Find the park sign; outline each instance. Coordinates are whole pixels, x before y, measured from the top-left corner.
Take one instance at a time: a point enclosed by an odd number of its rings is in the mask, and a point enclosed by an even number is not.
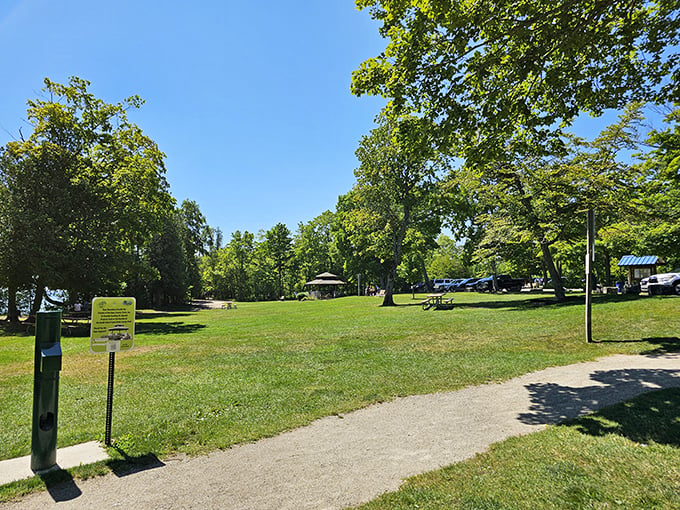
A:
[[[111,353],[127,351],[133,349],[135,324],[135,298],[129,297],[95,297],[92,303],[91,331],[90,340],[90,350],[94,353]]]

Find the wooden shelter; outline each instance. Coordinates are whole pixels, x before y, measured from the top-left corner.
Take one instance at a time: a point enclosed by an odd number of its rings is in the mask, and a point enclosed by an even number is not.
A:
[[[618,264],[619,267],[627,267],[629,271],[628,278],[628,284],[633,285],[640,282],[644,278],[646,278],[658,272],[657,267],[666,263],[659,257],[655,256],[639,256],[627,255],[622,257]]]
[[[310,290],[310,296],[316,299],[332,298],[336,297],[338,288],[346,284],[345,282],[335,275],[328,272],[326,272],[316,275],[315,279],[304,284],[314,290]]]

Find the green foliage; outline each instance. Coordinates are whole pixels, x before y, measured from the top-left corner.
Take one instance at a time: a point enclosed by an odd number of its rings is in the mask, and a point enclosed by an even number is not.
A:
[[[463,0],[356,0],[359,9],[369,9],[372,17],[382,23],[380,34],[389,40],[385,52],[363,63],[353,75],[352,90],[357,95],[366,93],[388,97],[388,110],[421,112],[440,129],[433,132],[444,150],[458,152],[470,160],[492,160],[502,158],[505,140],[520,132],[529,145],[540,146],[549,155],[561,147],[559,126],[569,124],[581,111],[597,115],[607,108],[618,109],[635,100],[662,102],[679,99],[675,79],[678,72],[679,17],[677,3],[663,0],[623,2],[616,0],[595,1],[505,0],[490,2],[471,2]]]
[[[383,265],[386,290],[384,304],[391,305],[397,269],[401,263],[403,251],[415,250],[434,245],[434,239],[441,229],[440,182],[448,166],[448,160],[435,150],[428,135],[428,123],[416,117],[391,118],[384,117],[381,124],[367,136],[363,137],[356,153],[361,165],[355,172],[358,181],[345,202],[350,205],[340,216],[343,228],[347,233],[346,237],[355,252],[379,261]]]
[[[148,246],[147,260],[157,273],[159,277],[150,283],[150,288],[153,298],[154,306],[159,306],[184,303],[188,294],[187,254],[185,250],[185,240],[183,236],[183,226],[179,214],[173,214],[165,217],[161,231],[153,236]]]
[[[107,104],[88,91],[89,82],[73,77],[66,86],[45,79],[45,92],[50,99],[29,100],[27,115],[33,131],[27,139],[9,142],[2,151],[0,167],[0,282],[14,291],[19,288],[36,288],[40,297],[44,287],[67,289],[71,295],[90,295],[103,292],[117,292],[135,269],[133,252],[160,228],[160,221],[172,208],[173,200],[168,191],[162,153],[154,142],[127,119],[127,109],[141,107],[142,100],[135,95],[118,104]]]
[[[334,212],[326,211],[319,216],[307,223],[300,223],[293,241],[294,259],[299,275],[293,285],[300,290],[306,281],[310,281],[318,274],[325,272],[330,272],[334,274],[342,274],[342,268],[337,248],[333,228],[336,218]]]
[[[284,278],[289,269],[289,264],[293,254],[291,233],[287,227],[283,223],[279,223],[266,232],[263,247],[267,256],[271,258],[276,273],[277,281],[277,298],[285,295]]]
[[[585,236],[585,211],[593,208],[601,229],[623,217],[634,217],[641,195],[641,168],[617,161],[619,151],[635,147],[638,142],[637,126],[641,119],[638,105],[632,105],[621,116],[618,122],[608,127],[591,143],[572,138],[567,153],[549,156],[529,155],[519,152],[523,147],[514,140],[507,144],[508,155],[504,160],[485,163],[469,163],[460,171],[452,175],[471,196],[478,206],[480,212],[475,221],[482,234],[477,257],[516,261],[515,266],[528,276],[540,271],[536,254],[539,249],[545,267],[554,282],[561,282],[559,262],[574,243],[580,242]],[[582,265],[584,257],[567,257],[571,265]],[[564,299],[563,289],[556,285],[556,298]],[[563,254],[556,250],[561,246]]]
[[[433,278],[460,278],[473,276],[469,272],[471,267],[466,263],[465,258],[464,248],[445,235],[440,235],[437,240],[438,247],[429,256],[426,264],[428,274]]]

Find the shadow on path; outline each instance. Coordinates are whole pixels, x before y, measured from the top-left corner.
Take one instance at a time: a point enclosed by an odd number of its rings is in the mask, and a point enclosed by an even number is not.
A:
[[[116,476],[122,477],[148,470],[158,468],[166,466],[155,454],[151,453],[146,454],[135,457],[129,457],[122,449],[114,447],[124,458],[111,460],[106,463]]]
[[[59,469],[39,475],[46,486],[47,491],[55,502],[63,502],[72,500],[78,498],[82,493],[76,484],[71,474],[65,470]]]
[[[55,502],[62,502],[74,500],[82,495],[82,492],[75,482],[71,474],[67,470],[58,469],[39,475],[45,484],[48,492]],[[115,459],[107,461],[106,464],[116,476],[122,477],[148,470],[165,466],[163,462],[159,460],[155,454],[147,454],[136,457],[131,457],[125,454],[122,450],[118,449],[124,459]]]
[[[531,401],[530,412],[520,414],[519,418],[522,423],[534,425],[554,424],[586,414],[591,413],[610,404],[661,388],[680,387],[680,370],[656,369],[632,369],[624,370],[598,371],[591,375],[591,379],[601,384],[584,387],[573,387],[550,383],[536,383],[527,385]]]

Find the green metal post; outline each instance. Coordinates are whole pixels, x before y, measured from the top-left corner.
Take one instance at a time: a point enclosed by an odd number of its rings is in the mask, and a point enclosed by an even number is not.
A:
[[[61,369],[62,355],[60,342],[61,326],[61,311],[38,312],[36,318],[35,356],[34,363],[34,387],[32,433],[31,458],[31,469],[35,472],[45,471],[56,465],[56,453],[57,429],[59,373]]]

